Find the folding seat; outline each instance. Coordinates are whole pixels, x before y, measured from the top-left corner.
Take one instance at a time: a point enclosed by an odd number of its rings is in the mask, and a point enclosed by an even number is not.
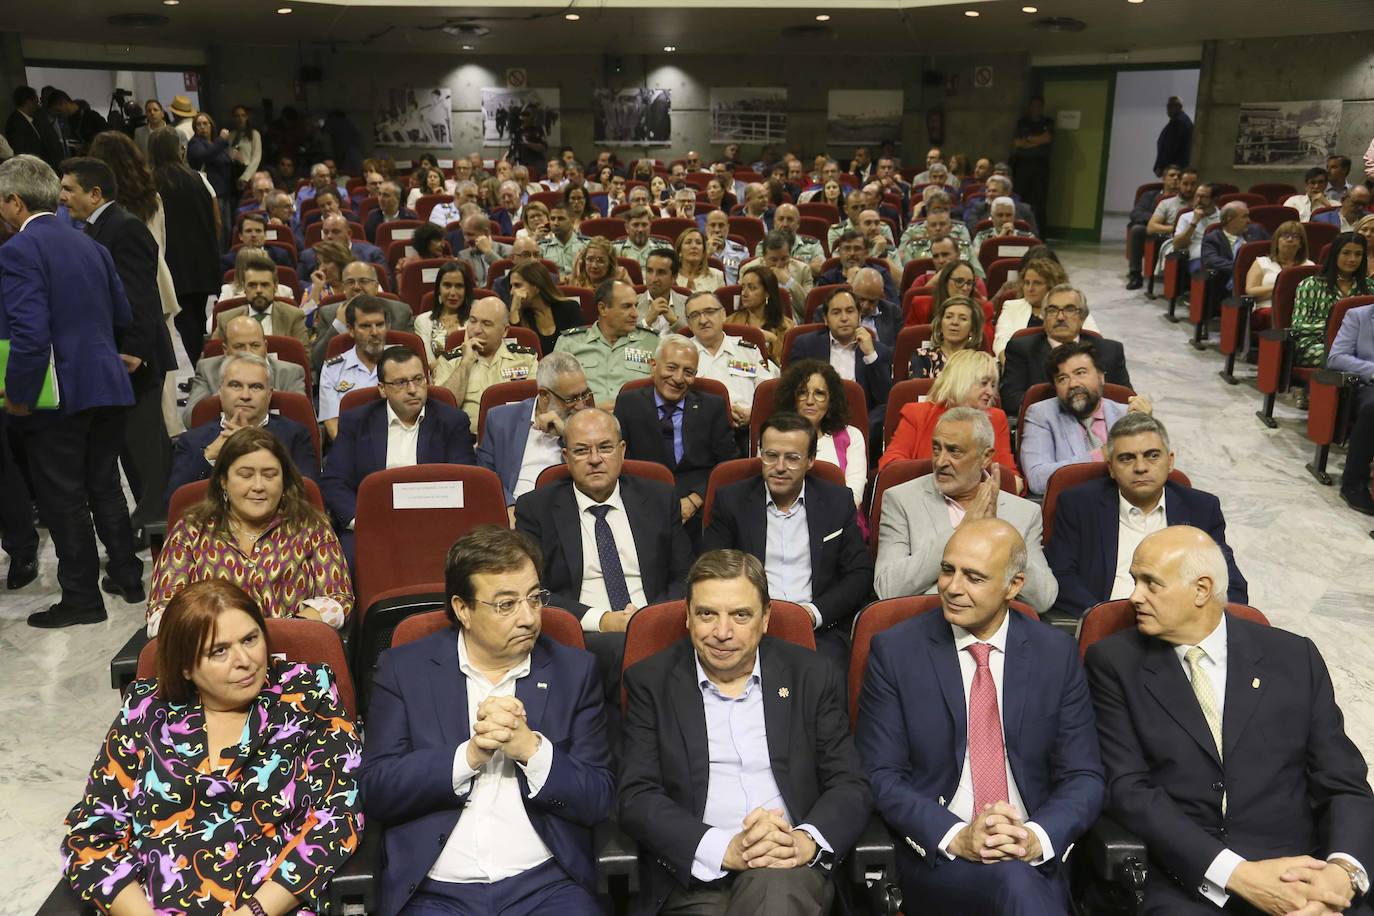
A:
[[[798,234],[814,237],[820,244],[824,255],[828,258],[832,253],[829,238],[829,229],[834,223],[827,222],[820,217],[810,216],[803,216],[799,218]],[[754,250],[756,243],[747,245],[750,251]]]
[[[912,286],[903,293],[902,309],[903,313],[903,324],[907,326],[929,324],[933,304],[933,286]]]
[[[719,287],[714,293],[725,309],[727,316],[735,312],[738,308],[740,289],[739,284],[732,284]]]
[[[727,335],[739,337],[753,344],[761,354],[767,355],[766,341],[762,329],[753,326],[733,323],[726,323],[723,327],[723,332]],[[695,336],[691,329],[689,326],[678,333],[690,338]]]
[[[404,241],[409,242],[413,237],[415,230],[426,224],[423,220],[395,220],[381,223],[377,229],[374,244],[384,252],[388,252],[393,241]]]
[[[405,346],[418,356],[424,365],[425,371],[429,371],[428,347],[419,336],[411,332],[387,329],[385,340],[386,346]],[[337,335],[329,340],[326,346],[326,361],[342,354],[355,346],[354,336],[350,333]]]
[[[1189,292],[1189,322],[1194,325],[1194,333],[1191,343],[1195,349],[1205,349],[1204,342],[1207,338],[1211,319],[1218,313],[1220,300],[1224,291],[1224,279],[1219,272],[1200,266],[1196,274],[1188,274]],[[1208,234],[1222,231],[1219,223],[1206,228],[1204,237]]]
[[[642,285],[644,282],[643,278],[642,267],[636,258],[618,257],[616,260],[619,267],[623,268],[626,272],[632,285]]]
[[[306,392],[312,391],[312,373],[309,359],[304,345],[297,338],[281,335],[266,335],[266,351],[280,360],[301,366],[304,371]],[[202,357],[211,357],[224,355],[225,343],[223,339],[207,338],[202,351]]]
[[[929,324],[908,324],[899,331],[895,344],[893,356],[893,381],[899,383],[910,378],[910,361],[916,350],[929,345],[933,326]],[[889,411],[891,403],[891,394],[889,394]]]
[[[568,285],[558,285],[558,289],[561,295],[577,301],[581,310],[584,324],[593,324],[599,319],[599,313],[595,296],[595,290],[584,287]]]
[[[1249,188],[1250,192],[1265,197],[1268,203],[1277,205],[1288,198],[1299,193],[1298,189],[1291,184],[1281,183],[1256,183]]]
[[[1280,205],[1267,204],[1250,207],[1250,217],[1252,222],[1257,223],[1265,227],[1271,235],[1277,231],[1278,226],[1285,222],[1300,220],[1300,214],[1293,208]]]
[[[747,250],[752,253],[762,241],[767,230],[763,220],[756,217],[739,215],[728,217],[729,232],[739,235],[744,239]],[[672,237],[676,239],[676,232]]]
[[[789,361],[792,347],[795,340],[803,335],[827,329],[824,323],[807,323],[794,326],[786,331],[783,339],[781,366],[786,367]]]
[[[583,220],[579,227],[579,232],[590,238],[601,236],[613,241],[627,236],[626,221],[617,216],[586,219]]]
[[[1277,395],[1287,391],[1295,375],[1305,378],[1314,373],[1310,368],[1295,369],[1292,365],[1294,354],[1293,335],[1291,324],[1293,303],[1298,285],[1305,279],[1320,272],[1320,267],[1313,264],[1290,267],[1281,271],[1275,283],[1269,313],[1269,327],[1259,333],[1258,370],[1256,380],[1257,389],[1265,395],[1263,408],[1255,415],[1270,429],[1278,425],[1272,416]]]
[[[1047,484],[1042,505],[1042,544],[1047,545],[1051,539],[1059,495],[1064,491],[1088,482],[1109,477],[1108,466],[1105,462],[1084,462],[1062,466],[1052,474]],[[1191,479],[1181,471],[1175,468],[1169,475],[1169,480],[1182,486],[1191,488]]]
[[[774,412],[774,404],[776,392],[780,380],[775,378],[763,381],[756,387],[750,417],[750,455],[757,454],[762,423]],[[856,382],[849,380],[843,380],[851,421],[861,432],[867,442],[869,436],[866,401],[862,387]]]
[[[1158,255],[1162,245],[1170,236],[1166,234],[1149,234],[1146,239],[1144,250],[1143,265],[1144,272],[1147,279],[1146,292],[1146,299],[1155,300],[1154,286]],[[1159,204],[1177,195],[1169,194],[1163,195],[1156,201],[1156,209]]]
[[[993,222],[990,218],[981,220],[975,224],[973,232],[974,237],[981,232],[992,228]],[[1028,232],[1032,232],[1032,227],[1028,221],[1021,219],[1014,219],[1014,227],[1018,230]]]
[[[918,402],[925,399],[934,383],[934,379],[926,378],[908,379],[897,380],[890,391],[887,403],[883,429],[883,443],[884,449],[889,445],[899,422],[901,409],[909,403]]]
[[[446,194],[424,194],[419,197],[413,209],[420,221],[428,221],[432,211],[438,204],[452,201],[452,195]]]
[[[866,257],[866,266],[872,267],[879,270],[885,274],[890,275],[891,271],[890,266],[887,260],[883,258]],[[823,261],[820,272],[815,276],[826,273],[840,265],[840,260],[838,256],[832,256]]]
[[[390,273],[388,269],[385,265],[374,263],[370,263],[376,275],[380,292],[388,293],[391,292],[391,286]]]
[[[533,350],[537,358],[542,358],[543,354],[540,340],[536,332],[528,328],[508,325],[503,338],[511,340],[518,346]],[[461,345],[465,338],[465,328],[460,328],[449,333],[445,341],[445,348],[450,351]]]
[[[293,392],[273,391],[269,403],[269,412],[278,414],[301,425],[310,432],[317,460],[321,458],[322,453],[318,422],[313,406],[308,396]],[[213,394],[202,399],[193,406],[190,427],[195,428],[218,420],[222,413],[222,404],[218,394]]]
[[[1019,259],[1027,253],[1031,247],[1044,244],[1042,240],[1033,236],[1027,237],[993,237],[984,241],[977,252],[978,261],[985,271],[995,261],[1001,259]]]
[[[665,240],[669,242],[669,248],[674,243],[679,234],[689,228],[696,228],[695,220],[682,217],[660,217],[651,221],[651,235]]]
[[[990,297],[996,297],[998,293],[1007,282],[1017,282],[1020,263],[1019,259],[1004,258],[996,260],[986,268],[985,286]]]
[[[401,272],[399,283],[402,300],[406,302],[418,313],[424,293],[432,290],[439,268],[450,261],[452,257],[441,257],[439,258],[414,258],[408,261]],[[393,246],[401,244],[393,241]]]
[[[585,649],[585,642],[580,622],[568,611],[547,605],[541,611],[541,633],[570,648]],[[426,637],[451,626],[446,611],[442,609],[412,615],[404,619],[393,631],[390,646],[394,648]]]
[[[349,411],[366,405],[381,397],[377,386],[369,386],[360,388],[356,388],[346,393],[340,402],[339,407],[340,416]],[[429,385],[427,391],[429,399],[438,401],[456,409],[458,405],[455,395],[451,390],[441,386]]]
[[[211,313],[216,320],[219,315],[228,310],[240,306],[246,305],[248,300],[244,297],[233,297],[226,299],[221,299],[216,302]],[[294,306],[297,304],[289,298],[279,297],[274,297],[274,301],[281,302]]]
[[[1214,195],[1219,196],[1227,194],[1236,193],[1240,190],[1238,186],[1234,184],[1222,182],[1214,182],[1212,185]]]
[[[1263,195],[1251,192],[1232,192],[1218,196],[1214,201],[1217,207],[1224,207],[1229,203],[1238,201],[1244,203],[1249,207],[1266,206],[1270,205],[1268,198]]]
[[[411,243],[412,239],[408,238],[403,239],[397,238],[392,241],[388,248],[384,249],[386,253],[385,258],[387,266],[394,274],[397,270],[398,263],[402,257],[418,258],[418,253]],[[441,244],[442,245],[440,258],[431,260],[447,261],[453,257],[452,247],[448,241],[444,240]]]
[[[759,458],[741,458],[722,462],[713,469],[709,477],[702,512],[702,521],[703,529],[709,526],[717,491],[722,487],[744,480],[761,476],[762,466]],[[846,485],[843,474],[837,465],[819,460],[814,463],[811,473],[820,479],[842,486]]]
[[[827,227],[841,222],[841,215],[839,209],[833,204],[817,201],[796,204],[801,217],[814,217],[824,220]]]
[[[1142,197],[1146,194],[1155,191],[1162,191],[1163,186],[1161,182],[1153,182],[1138,186],[1132,198],[1134,205],[1139,203]],[[1128,230],[1125,244],[1128,260],[1130,253],[1130,245],[1129,230]],[[989,292],[994,292],[990,287]]]
[[[1330,485],[1333,479],[1326,469],[1331,443],[1345,441],[1354,420],[1355,392],[1365,381],[1357,375],[1323,368],[1313,373],[1309,380],[1309,402],[1306,435],[1316,448],[1313,459],[1305,467],[1322,485]],[[1374,303],[1374,295],[1341,298],[1333,307],[1326,327],[1326,345],[1329,352],[1347,314],[1354,308]]]
[[[1235,257],[1232,294],[1221,301],[1220,308],[1221,320],[1219,350],[1227,358],[1225,368],[1219,373],[1230,385],[1238,382],[1234,375],[1234,367],[1238,353],[1249,348],[1252,335],[1251,321],[1254,304],[1253,298],[1245,295],[1245,279],[1255,260],[1259,257],[1267,255],[1271,247],[1270,240],[1244,242]]]
[[[1301,223],[1307,238],[1307,248],[1310,259],[1319,264],[1323,262],[1316,255],[1321,252],[1334,241],[1339,232],[1339,227],[1325,222],[1308,222]]]
[[[317,221],[305,226],[303,239],[307,248],[312,248],[322,240],[322,221]],[[363,224],[349,220],[348,225],[351,238],[357,241],[366,241]]]
[[[805,320],[809,323],[824,322],[819,316],[819,309],[833,291],[844,287],[849,284],[824,284],[812,287],[807,296],[804,309]]]
[[[622,473],[657,481],[671,486],[675,486],[675,476],[667,467],[656,462],[628,459],[622,463]],[[550,485],[571,476],[571,469],[565,464],[556,464],[545,468],[536,478],[535,489]]]
[[[481,396],[475,434],[476,441],[480,443],[486,415],[490,409],[508,403],[516,403],[536,396],[538,392],[536,379],[522,379],[513,381],[496,383],[485,389]]]

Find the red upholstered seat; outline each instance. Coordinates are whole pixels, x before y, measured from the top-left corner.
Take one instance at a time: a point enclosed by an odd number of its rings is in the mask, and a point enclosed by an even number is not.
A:
[[[1128,599],[1121,599],[1100,603],[1088,609],[1081,621],[1078,638],[1080,657],[1085,657],[1088,649],[1091,645],[1115,633],[1135,625],[1136,621],[1134,609]],[[1238,618],[1268,626],[1270,622],[1261,611],[1248,605],[1227,603],[1226,612]]]

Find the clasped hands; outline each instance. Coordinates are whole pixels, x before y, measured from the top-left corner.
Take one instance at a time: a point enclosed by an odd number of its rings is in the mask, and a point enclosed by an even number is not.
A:
[[[1275,916],[1329,916],[1343,912],[1351,905],[1354,889],[1348,872],[1339,865],[1307,856],[1297,856],[1262,860],[1241,862],[1233,872],[1226,890],[1238,895],[1263,912]]]
[[[977,863],[993,863],[1004,860],[1020,860],[1030,863],[1041,859],[1043,851],[1037,834],[1026,826],[1013,806],[1005,801],[983,806],[983,810],[948,843],[948,852],[956,857]]]
[[[529,728],[523,703],[517,697],[489,696],[479,704],[471,737],[467,744],[467,763],[471,769],[477,770],[491,760],[496,752],[500,751],[520,763],[526,763],[538,749],[542,740],[541,736]]]
[[[758,807],[749,812],[743,820],[743,829],[731,839],[720,866],[727,871],[743,871],[755,868],[791,868],[807,866],[816,855],[817,845],[807,832],[792,829],[783,810]]]

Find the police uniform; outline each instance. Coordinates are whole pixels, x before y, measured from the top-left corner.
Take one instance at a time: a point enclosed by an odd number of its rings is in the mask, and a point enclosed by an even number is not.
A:
[[[739,280],[739,268],[750,256],[746,247],[730,239],[726,238],[721,252],[715,255],[722,265],[726,285],[736,285]]]
[[[535,377],[538,359],[534,349],[516,344],[511,338],[505,338],[489,361],[479,357],[469,369],[466,388],[461,394],[460,408],[468,415],[475,430],[482,393],[490,386],[498,383],[531,379]],[[464,344],[442,354],[455,370],[462,357]]]
[[[574,232],[566,242],[559,241],[556,235],[550,234],[539,241],[540,257],[554,262],[558,267],[559,279],[569,278],[573,275],[575,260],[588,241],[587,237]]]
[[[344,353],[324,362],[320,377],[318,418],[321,422],[338,418],[340,401],[348,392],[358,388],[378,385],[376,367],[366,368],[358,357],[355,345]]]
[[[851,221],[847,219],[830,227],[828,231],[828,243],[833,252],[840,236],[846,231],[852,229],[863,234],[860,228],[853,225]],[[896,247],[891,228],[887,223],[883,222],[881,228],[882,233],[888,243],[888,252]]]
[[[650,364],[658,345],[659,338],[655,332],[637,325],[629,334],[620,337],[613,343],[608,342],[601,331],[599,322],[590,325],[566,330],[560,335],[554,348],[555,352],[564,352],[574,356],[582,367],[589,387],[592,391],[598,404],[614,402],[624,382],[649,377],[651,370]]]
[[[752,342],[740,337],[726,334],[717,353],[713,355],[699,340],[693,338],[699,357],[697,377],[713,379],[722,382],[727,388],[731,403],[751,408],[755,390],[759,384],[778,375],[777,368],[768,363],[765,357]]]
[[[809,265],[811,261],[818,259],[825,260],[825,256],[819,240],[809,236],[798,234],[795,239],[789,257],[803,261]],[[763,244],[761,240],[755,247],[754,257],[763,257]]]
[[[642,268],[646,265],[647,258],[652,251],[665,247],[671,248],[671,245],[666,245],[662,240],[648,237],[643,245],[636,245],[627,237],[616,240],[613,244],[613,250],[616,257],[632,258],[638,262]]]

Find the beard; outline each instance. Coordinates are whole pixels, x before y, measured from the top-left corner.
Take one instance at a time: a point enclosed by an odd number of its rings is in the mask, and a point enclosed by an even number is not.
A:
[[[266,310],[272,302],[272,297],[264,295],[257,295],[249,298],[248,304],[254,312],[260,312]]]
[[[1086,418],[1095,412],[1101,399],[1100,393],[1093,393],[1081,386],[1077,386],[1069,390],[1066,401],[1067,405],[1074,416],[1081,420]]]

